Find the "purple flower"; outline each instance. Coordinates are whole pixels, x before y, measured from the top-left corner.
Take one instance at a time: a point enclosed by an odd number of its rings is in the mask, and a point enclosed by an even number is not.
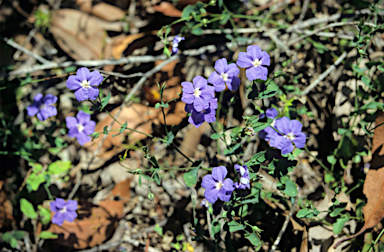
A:
[[[52,116],[56,116],[57,114],[57,109],[52,105],[57,102],[57,97],[52,95],[53,94],[47,94],[44,98],[41,93],[38,93],[34,98],[34,99],[33,103],[29,106],[28,105],[27,110],[28,116],[35,116],[37,113],[37,117],[40,121],[44,121],[48,118]]]
[[[267,141],[268,141],[272,138],[274,134],[277,134],[277,132],[272,128],[270,126],[259,132],[259,137]],[[274,108],[270,108],[268,109],[267,109],[265,114],[260,114],[259,118],[264,118],[266,113],[267,118],[275,119],[277,117],[278,113],[278,111]],[[271,124],[272,127],[276,126],[275,125],[276,120],[273,120]]]
[[[225,82],[227,85],[229,90],[233,91],[237,90],[240,84],[240,80],[237,76],[240,72],[236,64],[235,63],[227,64],[227,60],[224,58],[217,60],[214,67],[217,72],[212,72],[208,79],[208,82],[213,84],[216,92],[220,92],[224,90],[225,88]]]
[[[92,135],[90,134],[94,133],[96,123],[95,122],[90,120],[90,115],[82,111],[79,111],[76,117],[66,117],[66,125],[69,130],[68,135],[70,137],[76,137],[80,145],[83,145],[88,142],[91,141],[91,137],[87,135]]]
[[[303,148],[306,142],[306,138],[305,133],[301,132],[302,128],[302,124],[296,120],[289,120],[286,116],[281,118],[277,119],[275,123],[275,127],[278,131],[282,133],[282,134],[276,132],[271,138],[269,144],[273,147],[280,149],[283,155],[292,152],[293,148],[294,148],[293,143],[295,144],[297,148]]]
[[[241,166],[237,164],[235,164],[234,168],[240,175],[240,181],[235,183],[234,185],[236,189],[246,189],[246,188],[250,189],[250,179],[249,172],[247,166]]]
[[[178,47],[179,43],[183,40],[185,40],[185,38],[183,37],[175,36],[173,40],[172,49],[172,54],[176,54],[178,51]]]
[[[209,100],[213,99],[215,94],[214,93],[214,87],[210,86],[208,86],[207,80],[201,76],[197,76],[193,79],[193,83],[189,82],[182,82],[181,84],[183,88],[183,94],[181,100],[187,104],[193,104],[194,109],[198,112],[199,112],[210,107]]]
[[[208,202],[212,204],[216,202],[218,198],[223,201],[229,201],[232,193],[234,189],[233,181],[228,178],[224,180],[227,174],[227,170],[225,166],[220,166],[212,169],[212,175],[207,175],[203,178],[202,185],[206,190],[204,195]]]
[[[238,58],[237,62],[236,62],[239,67],[246,68],[246,74],[247,78],[251,81],[258,79],[267,80],[268,68],[263,66],[270,66],[270,57],[267,52],[261,50],[258,45],[247,46],[247,52],[240,52]]]
[[[191,113],[190,118],[189,116],[188,122],[195,126],[196,128],[200,127],[203,123],[205,121],[209,123],[216,121],[216,113],[215,109],[217,109],[217,98],[208,101],[210,107],[199,112],[195,110],[192,104],[186,104],[185,110],[187,113]]]
[[[56,200],[51,202],[50,203],[50,208],[52,212],[56,212],[52,219],[52,223],[56,224],[60,226],[63,224],[64,220],[66,220],[70,222],[73,222],[76,217],[78,216],[76,212],[78,208],[78,202],[74,200],[67,200],[67,202],[65,202],[65,200],[61,198],[56,198]]]
[[[75,90],[75,95],[76,99],[80,102],[87,99],[94,100],[98,97],[99,93],[99,89],[97,87],[103,80],[103,76],[97,71],[90,72],[88,68],[83,67],[78,69],[76,75],[71,75],[68,79],[66,85],[70,90]]]

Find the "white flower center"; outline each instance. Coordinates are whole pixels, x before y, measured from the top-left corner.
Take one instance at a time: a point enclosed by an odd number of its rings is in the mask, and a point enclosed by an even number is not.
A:
[[[291,132],[287,134],[283,137],[290,140],[291,140],[291,141],[295,139],[295,135]]]
[[[201,92],[199,88],[196,88],[194,91],[193,95],[196,97],[199,97],[201,94]]]
[[[240,166],[240,175],[243,176],[244,176],[245,171],[246,171],[244,167],[242,166]]]
[[[273,120],[271,124],[272,127],[274,127],[276,122],[276,120]]]
[[[255,59],[252,63],[254,67],[259,67],[261,64],[261,60],[257,59]]]
[[[76,124],[77,127],[79,132],[82,132],[84,128],[85,127],[81,124]]]
[[[228,80],[228,74],[227,73],[223,73],[220,75],[223,80],[226,81]]]
[[[240,179],[240,183],[243,184],[248,184],[249,183],[249,179],[242,177]]]
[[[222,183],[224,182],[219,181],[217,182],[216,183],[215,188],[218,190],[220,190],[224,184]]]
[[[81,88],[88,89],[92,86],[90,86],[90,82],[88,80],[84,80],[79,84],[83,87]]]
[[[59,211],[63,213],[67,212],[67,210],[66,206],[64,206],[63,209],[62,209]]]

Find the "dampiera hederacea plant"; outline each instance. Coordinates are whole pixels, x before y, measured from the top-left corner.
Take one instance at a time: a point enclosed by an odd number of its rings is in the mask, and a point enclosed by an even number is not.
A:
[[[76,138],[80,145],[83,145],[88,142],[91,141],[91,137],[89,135],[93,134],[95,130],[95,126],[96,124],[95,122],[90,120],[90,115],[82,111],[79,111],[76,117],[66,117],[66,125],[69,130],[68,135],[70,137],[76,137]]]
[[[214,67],[217,72],[212,72],[208,79],[209,83],[213,84],[216,92],[220,92],[224,90],[225,88],[225,84],[227,84],[228,89],[232,91],[236,91],[237,90],[239,86],[241,81],[240,80],[237,76],[239,75],[240,71],[236,64],[232,63],[228,65],[227,60],[223,58],[218,60],[215,63],[215,67]]]
[[[172,54],[176,54],[178,52],[178,48],[179,44],[182,40],[186,40],[185,39],[184,37],[175,36],[173,40],[172,49]]]
[[[55,213],[52,219],[52,223],[56,224],[60,226],[64,223],[65,219],[66,220],[70,222],[73,222],[76,217],[78,216],[76,212],[78,208],[78,202],[74,200],[67,200],[67,203],[64,199],[60,198],[56,198],[55,201],[50,202],[50,207],[51,211]]]
[[[281,118],[277,119],[276,118],[275,127],[280,133],[276,132],[270,139],[269,145],[276,148],[280,149],[282,154],[289,154],[294,149],[293,142],[297,148],[304,148],[306,141],[306,137],[302,130],[302,125],[300,121],[294,120],[290,120],[286,117]]]
[[[248,166],[241,166],[237,164],[234,165],[235,170],[239,173],[240,177],[239,182],[236,182],[234,185],[236,189],[246,189],[246,188],[250,189],[250,180],[249,171],[247,167]]]
[[[193,83],[189,82],[182,82],[181,84],[183,88],[183,94],[181,99],[184,103],[189,104],[193,104],[194,109],[198,112],[199,112],[205,109],[208,109],[210,105],[209,100],[213,99],[215,94],[214,93],[214,87],[208,85],[207,80],[201,76],[197,76],[193,79]]]
[[[188,122],[195,126],[196,128],[200,127],[203,123],[205,121],[209,123],[215,122],[216,120],[216,113],[215,109],[217,109],[217,98],[207,101],[210,105],[208,109],[205,109],[199,112],[195,110],[192,104],[186,104],[185,110],[187,113],[191,113],[190,118],[189,116]]]
[[[42,93],[38,93],[34,98],[34,99],[33,103],[29,106],[28,105],[27,110],[28,116],[35,116],[37,113],[37,117],[40,121],[44,121],[48,118],[52,116],[56,116],[57,114],[57,110],[55,106],[52,105],[57,102],[57,97],[51,94],[47,94],[47,95],[43,97]]]
[[[237,62],[236,62],[238,66],[242,68],[246,68],[246,74],[247,78],[251,81],[258,79],[267,80],[268,70],[266,66],[270,66],[270,57],[267,52],[261,50],[258,45],[247,46],[247,52],[240,52],[238,58]]]
[[[234,190],[234,186],[233,181],[229,178],[225,179],[227,172],[227,168],[224,166],[220,166],[212,169],[212,174],[207,175],[203,177],[202,185],[206,190],[204,194],[205,197],[209,203],[213,204],[217,201],[218,197],[220,200],[228,202],[229,201]]]
[[[267,118],[269,118],[274,119],[271,124],[272,127],[270,127],[265,128],[265,129],[260,131],[259,133],[259,137],[267,141],[269,141],[273,135],[277,133],[273,128],[271,128],[275,126],[276,119],[275,121],[276,116],[277,118],[278,112],[275,108],[270,108],[266,110],[265,115],[264,113],[259,116],[259,118],[264,118],[266,114]]]
[[[76,75],[71,75],[68,79],[66,85],[70,90],[75,90],[75,95],[76,99],[80,102],[88,99],[93,100],[97,98],[99,94],[99,89],[96,87],[100,85],[104,78],[97,70],[90,72],[88,68],[83,67],[78,69]]]

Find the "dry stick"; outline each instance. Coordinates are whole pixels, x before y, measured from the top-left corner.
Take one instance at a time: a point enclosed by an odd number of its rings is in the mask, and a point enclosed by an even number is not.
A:
[[[286,45],[286,44],[282,42],[282,41],[278,39],[276,35],[271,32],[268,31],[266,32],[267,34],[276,45],[278,47],[284,50],[287,55],[289,56],[293,56],[294,54]]]
[[[347,52],[343,52],[343,53],[332,66],[331,66],[324,72],[313,82],[306,88],[301,93],[303,96],[307,94],[314,88],[327,76],[336,68],[336,66],[340,64],[345,58],[347,56]]]
[[[286,217],[286,218],[280,231],[278,235],[269,252],[274,252],[279,244],[281,240],[282,236],[283,235],[292,216],[296,208],[296,207],[298,200],[298,195],[297,195],[289,213]]]
[[[118,111],[114,117],[118,118],[124,106],[131,98],[134,94],[143,84],[147,79],[149,77],[159,71],[166,65],[175,60],[179,59],[179,55],[174,55],[165,61],[155,67],[151,70],[144,74],[142,77],[132,89],[128,95],[125,98]],[[70,199],[75,195],[77,191],[80,186],[82,178],[82,171],[81,169],[77,172],[76,177],[76,183],[69,195],[67,199]],[[97,149],[93,155],[87,166],[88,167],[84,170],[88,170],[93,161],[100,151],[103,144],[107,137],[107,135],[103,135],[103,137],[99,144]],[[109,124],[108,130],[111,130],[115,122],[114,119],[110,125]]]
[[[11,40],[7,38],[3,38],[3,39],[7,44],[16,49],[23,52],[24,53],[34,58],[44,64],[50,64],[51,62],[40,56],[36,54],[21,46],[12,40]]]
[[[301,12],[298,20],[298,23],[301,23],[304,18],[308,8],[309,0],[305,0],[302,6]]]
[[[305,28],[307,27],[316,25],[324,23],[331,22],[338,20],[341,16],[340,14],[335,14],[331,16],[324,18],[314,18],[308,19],[298,24],[294,25],[287,29],[287,32],[291,32],[296,30]]]
[[[29,33],[27,37],[23,42],[21,46],[23,47],[27,45],[30,41],[32,37],[34,37],[38,29],[37,27],[33,29],[29,32]],[[20,56],[22,52],[18,49],[17,50],[14,54],[13,57],[14,60],[17,60]]]

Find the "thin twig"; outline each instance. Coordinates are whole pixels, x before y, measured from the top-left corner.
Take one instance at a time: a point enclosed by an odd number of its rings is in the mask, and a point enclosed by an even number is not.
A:
[[[343,52],[343,53],[332,66],[331,66],[324,72],[320,75],[319,75],[317,79],[313,82],[306,88],[301,93],[303,96],[307,94],[314,88],[326,77],[335,69],[337,65],[338,65],[344,60],[347,55],[347,52]]]
[[[289,213],[286,217],[282,227],[278,235],[269,252],[274,252],[279,244],[284,233],[292,216],[295,211],[299,196],[297,195]]]
[[[40,56],[36,54],[21,46],[12,40],[11,40],[7,38],[3,38],[4,41],[10,46],[34,58],[44,64],[50,64],[51,62]]]
[[[298,23],[301,23],[302,22],[304,18],[308,8],[309,0],[304,0],[301,11],[298,21]]]

